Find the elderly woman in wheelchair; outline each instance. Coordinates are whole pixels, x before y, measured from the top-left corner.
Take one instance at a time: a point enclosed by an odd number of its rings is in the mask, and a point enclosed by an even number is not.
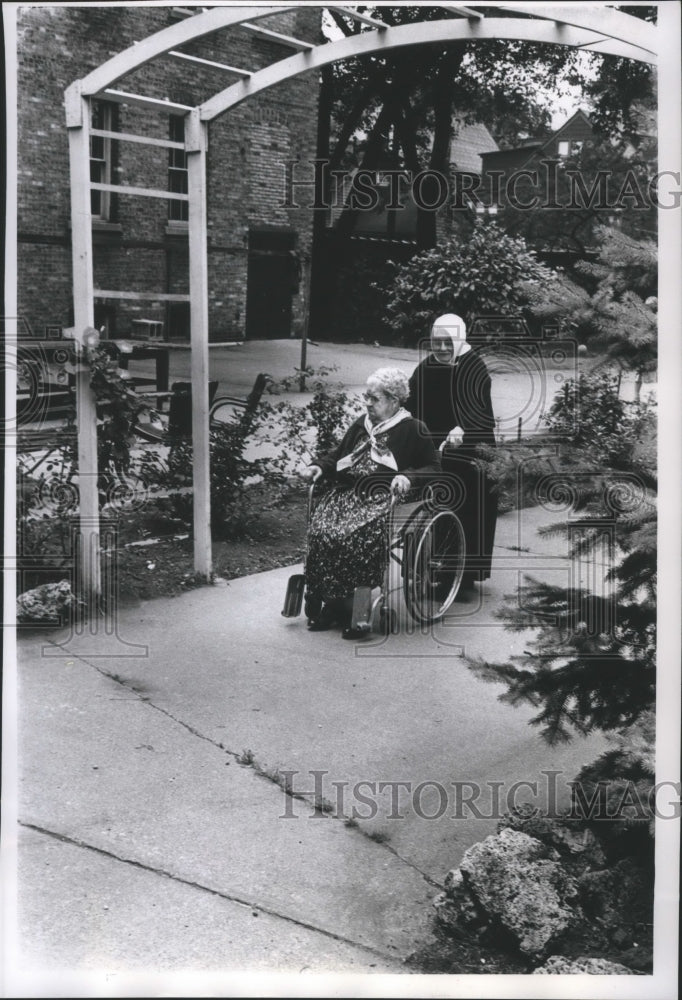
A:
[[[344,639],[362,638],[370,632],[369,613],[358,622],[358,594],[368,595],[376,588],[386,588],[387,572],[396,543],[392,536],[396,503],[418,493],[424,498],[424,484],[434,482],[440,473],[440,461],[424,425],[403,407],[409,393],[408,377],[396,368],[380,368],[369,377],[365,394],[366,414],[353,422],[337,447],[302,471],[311,482],[305,572],[297,580],[305,589],[305,608],[309,630],[318,632],[340,626]],[[416,620],[433,620],[453,594],[459,564],[448,558],[462,546],[461,528],[456,517],[433,502],[433,491],[429,502],[416,504],[398,539],[403,555],[403,584],[407,607]],[[404,565],[404,553],[409,552],[410,565]],[[285,607],[285,616],[298,612]],[[313,505],[313,491],[318,495]]]

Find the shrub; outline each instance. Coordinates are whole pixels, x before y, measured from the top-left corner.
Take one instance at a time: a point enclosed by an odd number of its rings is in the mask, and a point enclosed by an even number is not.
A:
[[[580,447],[586,459],[620,468],[630,467],[636,447],[652,430],[654,419],[653,403],[648,402],[631,406],[619,398],[617,377],[608,372],[597,372],[565,382],[544,419],[550,430],[571,444]]]
[[[594,802],[594,828],[614,856],[631,854],[648,856],[652,854],[655,823],[654,802],[655,768],[655,714],[652,709],[643,712],[633,724],[606,736],[610,748],[589,765],[585,765],[577,775],[576,782],[581,791],[581,798],[587,802]],[[574,799],[574,806],[582,805]]]
[[[47,462],[40,471],[34,470],[35,454],[18,454],[17,466],[17,553],[21,560],[36,561],[36,569],[19,571],[17,583],[19,592],[46,583],[59,581],[71,570],[73,541],[70,519],[78,510],[78,491],[73,481],[75,458],[73,449],[68,443],[60,451],[55,459]]]
[[[90,385],[96,398],[97,426],[98,477],[101,504],[105,503],[108,494],[116,487],[116,483],[125,483],[132,464],[131,447],[140,415],[154,412],[153,408],[134,390],[129,379],[122,374],[115,359],[101,346],[85,349],[83,356],[90,368]]]
[[[539,263],[523,239],[509,236],[494,223],[481,223],[476,226],[468,240],[455,237],[413,257],[409,262],[397,268],[386,294],[387,322],[405,344],[414,345],[427,334],[434,319],[440,314],[452,312],[468,318],[475,312],[506,314],[519,311],[519,307],[528,301],[532,290],[549,284],[553,279],[553,272]]]
[[[267,445],[273,454],[264,461],[263,473],[270,482],[287,480],[295,466],[311,462],[316,455],[327,452],[339,442],[352,419],[358,415],[358,404],[341,386],[327,381],[334,369],[322,365],[318,370],[308,367],[304,372],[307,389],[312,393],[311,399],[304,403],[296,403],[287,398],[262,403],[254,431],[254,441]],[[268,390],[276,396],[288,391],[300,381],[301,371],[297,368],[295,375],[286,377],[272,384]]]
[[[210,430],[210,489],[212,530],[217,537],[234,537],[243,532],[249,520],[253,502],[246,502],[246,492],[250,480],[261,478],[262,463],[259,459],[251,460],[244,457],[249,428],[242,423],[215,424]],[[162,457],[158,452],[149,450],[144,452],[140,465],[140,472],[151,493],[161,494],[161,504],[168,506],[176,516],[191,524],[193,517],[192,443],[188,440],[171,447],[166,457]]]
[[[350,402],[346,392],[329,387],[326,381],[330,370],[307,368],[304,373],[313,397],[303,405],[284,399],[276,401],[262,400],[257,411],[234,422],[213,424],[210,433],[210,480],[212,523],[215,535],[225,537],[237,537],[245,531],[255,507],[254,492],[270,493],[287,487],[296,466],[310,461],[318,451],[326,451],[335,444],[347,426]],[[140,472],[150,491],[162,495],[162,502],[187,523],[192,523],[192,441],[184,441],[170,448],[166,458],[148,449],[141,460]],[[277,394],[296,387],[302,373],[297,369],[295,374],[272,383],[268,391]]]

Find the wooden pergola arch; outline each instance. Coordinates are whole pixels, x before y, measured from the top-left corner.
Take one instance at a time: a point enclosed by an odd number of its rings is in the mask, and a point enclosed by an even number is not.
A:
[[[296,76],[341,60],[423,44],[452,41],[518,40],[566,46],[656,64],[660,29],[641,20],[606,7],[517,4],[498,4],[490,8],[524,16],[490,17],[467,7],[442,4],[443,18],[392,27],[345,6],[325,6],[362,24],[359,34],[316,45],[263,27],[260,22],[269,17],[297,10],[297,6],[217,7],[196,13],[187,8],[188,17],[149,36],[117,54],[83,78],[73,82],[65,92],[66,120],[69,137],[73,273],[74,337],[82,342],[94,325],[94,303],[97,298],[178,299],[175,295],[94,288],[91,195],[93,189],[169,200],[174,196],[166,191],[90,182],[90,168],[91,104],[98,99],[129,104],[163,113],[185,115],[185,148],[188,170],[188,195],[174,195],[189,201],[189,235],[194,525],[194,565],[197,573],[208,579],[212,564],[210,519],[208,388],[209,382],[206,154],[209,122],[256,94]],[[77,375],[78,440],[81,538],[80,577],[83,590],[92,597],[100,593],[99,526],[95,403],[86,370]],[[131,72],[161,57],[184,60],[198,70],[204,65],[223,70],[234,81],[199,106],[191,107],[119,89],[118,83]],[[295,52],[258,70],[221,64],[179,51],[182,46],[217,31],[244,28]],[[105,134],[116,141],[164,144],[163,140],[118,132]]]

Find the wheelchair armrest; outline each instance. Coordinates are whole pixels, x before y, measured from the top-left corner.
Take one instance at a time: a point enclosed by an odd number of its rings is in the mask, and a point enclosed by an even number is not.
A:
[[[417,487],[413,486],[404,493],[400,494],[391,489],[390,498],[390,507],[392,511],[398,505],[406,505],[420,502],[423,497],[424,487]]]

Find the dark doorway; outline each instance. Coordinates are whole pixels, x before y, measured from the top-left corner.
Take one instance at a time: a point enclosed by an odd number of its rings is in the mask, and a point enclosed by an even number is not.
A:
[[[293,230],[274,228],[250,229],[247,283],[246,327],[245,334],[247,339],[284,339],[292,336],[292,296],[298,290],[299,274],[298,257],[296,251],[296,234]]]
[[[116,307],[112,305],[95,302],[94,307],[94,325],[96,329],[100,331],[102,339],[114,339],[116,336]]]
[[[190,303],[186,302],[171,302],[167,304],[166,321],[167,336],[169,340],[182,341],[190,341]]]

